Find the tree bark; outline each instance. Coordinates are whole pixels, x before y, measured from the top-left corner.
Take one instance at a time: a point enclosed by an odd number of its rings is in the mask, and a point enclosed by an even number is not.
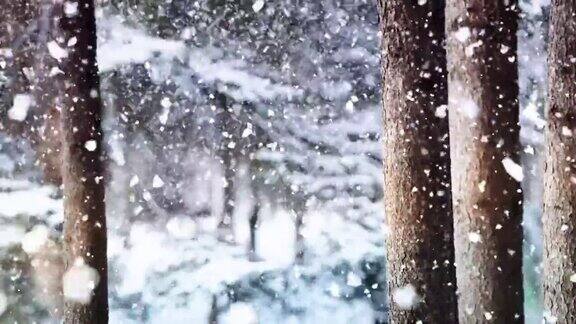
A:
[[[576,3],[572,0],[553,0],[552,4],[549,55],[549,99],[548,122],[546,137],[547,154],[545,158],[543,231],[544,235],[543,275],[545,311],[549,319],[557,318],[559,323],[576,323],[576,122]]]
[[[64,162],[63,169],[64,199],[64,244],[66,269],[69,270],[79,259],[98,272],[99,280],[93,291],[92,299],[87,304],[66,300],[64,319],[65,323],[108,323],[106,237],[104,169],[102,158],[102,132],[101,128],[102,110],[100,94],[98,70],[96,60],[96,33],[94,0],[79,0],[77,8],[77,14],[70,16],[62,15],[58,21],[65,44],[75,44],[70,46],[62,45],[67,49],[68,55],[60,61],[60,68],[63,72],[65,94],[61,99]]]
[[[520,159],[517,48],[518,9],[516,1],[448,0],[447,5],[447,49],[449,77],[449,99],[453,196],[455,231],[455,239],[460,321],[467,323],[478,323],[490,320],[501,323],[523,322],[522,253],[522,195],[520,183],[506,172],[503,161],[510,159],[518,164]]]
[[[391,298],[389,319],[393,323],[457,323],[457,310],[455,293],[456,283],[454,262],[453,231],[449,172],[450,168],[448,124],[444,109],[447,102],[446,58],[443,46],[444,36],[444,1],[380,0],[381,27],[383,38],[383,92],[384,114],[384,199],[389,233],[387,239],[388,285]],[[415,291],[418,296],[410,296]],[[410,305],[410,298],[415,302]]]

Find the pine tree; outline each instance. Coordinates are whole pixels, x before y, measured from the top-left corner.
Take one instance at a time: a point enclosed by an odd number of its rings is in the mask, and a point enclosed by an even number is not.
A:
[[[545,310],[549,319],[555,318],[564,323],[576,323],[576,240],[576,92],[576,2],[569,0],[554,0],[552,4],[549,55],[549,96],[548,123],[546,135],[547,154],[545,158],[543,230],[544,234],[543,277]]]
[[[480,1],[450,0],[447,4],[447,50],[449,77],[449,98],[452,174],[456,256],[460,321],[466,323],[487,319],[503,323],[523,322],[522,253],[522,195],[519,176],[507,173],[507,168],[512,169],[519,160],[519,120],[517,48],[518,9],[516,1]]]
[[[96,61],[96,38],[95,11],[94,0],[80,0],[75,7],[63,11],[59,21],[60,31],[65,45],[60,46],[68,51],[60,60],[60,68],[63,72],[63,84],[66,94],[60,98],[64,139],[63,149],[64,155],[63,175],[64,193],[64,244],[67,273],[81,262],[97,273],[97,279],[92,280],[95,285],[90,301],[85,303],[67,298],[64,313],[64,323],[108,323],[107,282],[107,251],[103,169],[102,152],[102,133],[101,129],[102,107],[100,95],[98,69]],[[64,278],[64,291],[66,296],[66,278]],[[78,285],[90,283],[70,283]]]
[[[419,1],[389,0],[380,2],[381,27],[383,38],[383,92],[384,114],[384,191],[385,211],[389,228],[387,243],[388,282],[391,299],[389,320],[393,323],[455,323],[457,314],[455,291],[456,285],[454,262],[453,231],[449,172],[450,168],[449,151],[448,121],[445,110],[447,101],[446,58],[443,47],[444,35],[444,7],[442,1]]]

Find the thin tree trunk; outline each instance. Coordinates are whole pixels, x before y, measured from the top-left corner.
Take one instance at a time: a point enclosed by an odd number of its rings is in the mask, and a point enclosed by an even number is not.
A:
[[[234,148],[236,144],[234,134],[236,133],[233,128],[234,124],[232,118],[232,113],[230,109],[226,95],[219,92],[213,97],[218,110],[217,117],[217,126],[222,139],[218,150],[222,163],[224,179],[224,208],[218,225],[219,235],[223,240],[233,240],[233,216],[235,208],[236,172],[238,167]]]
[[[224,149],[222,153],[222,162],[224,179],[223,198],[224,205],[218,226],[219,236],[223,239],[227,241],[233,240],[233,218],[235,207],[235,195],[236,173],[236,164],[231,151]]]
[[[516,0],[505,1],[449,0],[447,4],[447,14],[449,82],[449,99],[453,196],[455,228],[455,240],[459,301],[460,321],[466,323],[492,321],[500,323],[523,322],[522,251],[522,195],[519,177],[513,178],[504,167],[505,163],[520,162],[517,50],[517,31],[518,9]]]
[[[444,34],[444,7],[442,1],[432,1],[380,0],[381,27],[383,38],[383,92],[384,114],[384,199],[389,233],[387,241],[388,286],[391,297],[389,320],[393,323],[457,323],[456,286],[454,261],[453,232],[449,171],[450,167],[449,152],[448,120],[444,114],[447,97],[445,52],[443,48]]]
[[[59,23],[65,44],[76,43],[71,46],[62,45],[69,51],[67,57],[62,59],[60,67],[64,74],[65,95],[61,97],[64,161],[63,172],[65,224],[64,229],[64,242],[66,269],[70,270],[79,259],[98,272],[99,279],[93,291],[92,297],[88,303],[81,303],[77,301],[67,300],[65,306],[64,323],[108,323],[106,236],[105,204],[102,154],[102,133],[101,129],[102,109],[99,86],[98,69],[96,63],[96,33],[94,0],[79,0],[76,13],[72,16],[62,16]]]
[[[257,261],[256,242],[256,235],[258,224],[258,220],[260,209],[260,202],[256,201],[253,208],[252,212],[249,218],[249,232],[250,232],[248,252],[248,257],[250,261]]]
[[[572,0],[554,0],[552,4],[549,55],[549,108],[548,115],[546,164],[544,178],[544,205],[543,224],[544,240],[543,273],[545,310],[550,320],[557,317],[559,323],[576,323],[576,317],[576,119],[576,3]]]
[[[295,220],[295,264],[302,265],[304,262],[305,250],[305,246],[304,237],[302,232],[304,223],[304,214],[303,210],[295,210],[296,215]]]

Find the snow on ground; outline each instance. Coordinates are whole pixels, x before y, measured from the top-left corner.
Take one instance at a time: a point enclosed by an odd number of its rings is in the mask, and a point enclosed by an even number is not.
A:
[[[112,290],[118,300],[134,300],[133,308],[145,308],[149,323],[164,323],[175,316],[201,323],[198,318],[208,318],[211,309],[209,301],[216,297],[220,299],[225,313],[223,322],[228,323],[231,312],[248,312],[249,307],[256,307],[258,315],[246,315],[249,324],[252,316],[278,316],[283,311],[271,312],[260,304],[270,301],[260,296],[258,292],[252,292],[255,296],[246,298],[244,306],[237,306],[229,295],[232,291],[245,289],[257,290],[257,284],[248,282],[265,274],[274,274],[282,278],[301,272],[318,275],[342,264],[355,264],[368,254],[381,254],[381,239],[364,231],[358,226],[345,222],[335,215],[316,214],[310,217],[310,226],[306,242],[310,254],[309,263],[296,270],[292,267],[293,257],[293,235],[291,214],[281,212],[263,221],[259,228],[257,250],[260,262],[248,262],[246,247],[219,242],[213,233],[200,233],[194,239],[174,237],[168,230],[159,230],[157,226],[146,224],[134,224],[124,244],[124,238],[113,234],[110,238],[110,257],[114,266],[114,277],[119,277],[119,282]],[[332,300],[332,307],[350,311],[350,307],[363,310],[364,314],[360,319],[374,317],[370,304],[365,301],[357,301],[351,306],[326,286],[334,283],[327,279],[326,283],[309,284],[312,290],[318,290],[316,298]],[[308,319],[318,316],[326,319],[331,318],[332,311],[316,310],[309,317],[300,315],[285,323],[313,323]],[[282,293],[286,289],[280,286],[273,288]],[[353,311],[344,317],[352,320]],[[305,307],[313,308],[314,300],[308,300],[311,304]],[[277,317],[274,321],[264,321],[260,323],[279,322]],[[140,315],[134,313],[132,318],[138,319]],[[115,305],[114,312],[122,312]],[[358,286],[357,282],[352,281],[351,285]],[[229,311],[225,305],[231,305]],[[345,316],[343,310],[339,316]],[[366,243],[364,238],[371,238]]]
[[[259,262],[249,262],[245,245],[222,243],[210,231],[190,232],[185,235],[174,235],[174,230],[164,225],[142,222],[132,224],[127,234],[109,228],[111,323],[206,323],[215,304],[223,323],[252,323],[257,320],[261,323],[314,323],[330,321],[336,323],[373,323],[375,316],[370,295],[363,282],[367,277],[358,266],[366,256],[382,257],[382,236],[368,231],[363,227],[334,214],[317,211],[306,215],[304,231],[308,256],[302,266],[293,266],[294,242],[293,216],[284,210],[263,217],[259,230]],[[45,225],[31,226],[14,221],[21,215],[34,216],[54,228],[61,219],[62,203],[53,187],[41,186],[25,180],[0,179],[0,220],[4,223],[0,232],[0,247],[21,246],[32,255],[49,235]],[[72,282],[91,275],[86,271],[81,271],[68,281],[66,293],[74,298],[82,298],[85,290],[72,289]],[[181,222],[183,216],[174,216]]]

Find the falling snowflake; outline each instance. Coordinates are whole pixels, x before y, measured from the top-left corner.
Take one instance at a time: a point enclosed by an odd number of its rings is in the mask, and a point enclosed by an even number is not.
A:
[[[97,146],[97,142],[94,140],[88,140],[90,141],[86,141],[85,146],[84,144],[85,149],[92,152],[96,150]]]
[[[402,309],[408,310],[413,308],[418,301],[419,297],[415,289],[412,285],[407,285],[400,288],[395,289],[392,294],[394,302]]]
[[[33,104],[33,99],[31,95],[25,94],[16,94],[13,99],[13,104],[12,108],[8,112],[8,118],[21,122],[25,120],[27,117],[29,109]]]
[[[97,271],[93,268],[86,264],[82,258],[78,258],[67,272],[63,275],[63,291],[65,299],[82,304],[88,304],[92,298],[93,292],[99,282],[100,277]]]
[[[264,6],[264,0],[255,0],[252,6],[253,11],[255,12],[259,12]]]
[[[506,172],[514,179],[519,182],[523,181],[524,176],[522,167],[511,159],[511,158],[507,157],[502,160],[502,163]]]
[[[68,54],[67,50],[59,46],[55,41],[50,41],[47,45],[49,53],[52,57],[59,61],[68,56]]]
[[[49,237],[49,231],[47,227],[43,225],[37,225],[29,232],[23,237],[21,242],[22,248],[26,253],[31,254],[37,253],[47,241]]]

